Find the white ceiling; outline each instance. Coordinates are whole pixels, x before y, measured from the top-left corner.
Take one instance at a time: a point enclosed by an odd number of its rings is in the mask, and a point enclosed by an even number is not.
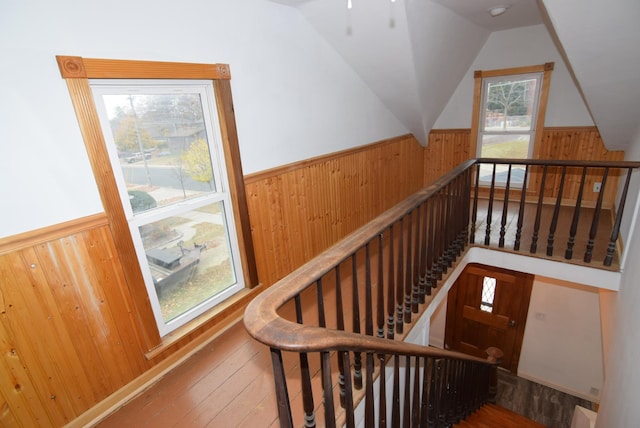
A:
[[[353,8],[350,13],[354,30],[346,39],[344,22],[347,0],[269,0],[298,8],[305,17],[354,69],[389,108],[423,144],[439,113],[453,93],[458,83],[491,32],[544,23],[563,54],[608,149],[627,149],[634,143],[640,144],[640,24],[640,0],[454,0],[394,0],[352,0]],[[366,21],[357,19],[361,3],[367,5],[367,19],[378,18],[378,22],[387,22],[405,35],[389,45],[389,31],[382,35],[379,24],[376,31],[366,28]],[[507,13],[492,18],[487,10],[496,6],[507,6]],[[448,52],[456,52],[455,58],[449,58]],[[394,81],[389,80],[389,76],[401,76]],[[438,68],[434,63],[445,63]],[[455,12],[446,14],[444,10]]]
[[[431,0],[438,3],[474,23],[491,31],[497,31],[540,24],[542,23],[542,18],[536,0]],[[503,14],[495,17],[490,16],[489,10],[499,6],[507,7],[507,11]]]

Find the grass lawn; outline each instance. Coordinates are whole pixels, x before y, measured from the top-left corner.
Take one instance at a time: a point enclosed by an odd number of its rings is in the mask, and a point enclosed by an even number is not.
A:
[[[525,140],[511,140],[513,141],[508,141],[490,144],[486,145],[482,148],[481,157],[490,158],[528,158],[528,148],[529,142]]]

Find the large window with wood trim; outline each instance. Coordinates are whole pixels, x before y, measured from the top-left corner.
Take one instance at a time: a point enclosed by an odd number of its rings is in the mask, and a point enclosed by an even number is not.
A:
[[[184,324],[244,288],[237,240],[223,158],[212,84],[206,81],[172,80],[168,81],[142,80],[127,81],[96,79],[90,82],[120,196],[159,330],[165,334]]]
[[[157,347],[165,336],[182,327],[204,317],[223,302],[238,295],[257,282],[231,99],[228,66],[222,65],[142,62],[58,57],[62,75],[67,80],[105,208],[108,215],[129,289],[136,305],[136,311],[149,350]]]
[[[502,70],[482,71],[476,72],[476,96],[474,102],[474,119],[473,134],[476,139],[476,157],[487,158],[496,158],[523,159],[535,157],[534,151],[544,120],[550,75],[553,63],[543,65]],[[524,169],[516,166],[511,169],[511,186],[523,186]],[[494,172],[491,165],[483,164],[480,171],[480,184],[488,184],[492,181]],[[496,165],[495,180],[498,184],[505,184],[507,177],[507,166]]]

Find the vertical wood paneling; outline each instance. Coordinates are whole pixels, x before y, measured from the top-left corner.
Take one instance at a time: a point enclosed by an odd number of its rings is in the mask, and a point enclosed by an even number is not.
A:
[[[290,165],[249,176],[245,178],[259,276],[263,284],[271,284],[307,261],[360,226],[421,188],[423,184],[423,149],[412,136],[404,136],[355,149]]]
[[[574,160],[613,161],[624,161],[624,151],[607,151],[596,127],[574,127],[564,128],[545,128],[538,152],[540,159]],[[563,196],[564,200],[575,200],[578,194],[582,171],[578,168],[568,168]],[[583,197],[583,203],[594,205],[597,199],[598,193],[593,192],[593,183],[602,181],[603,169],[589,169],[587,173]],[[610,207],[614,205],[619,175],[619,171],[611,171],[605,190],[604,206]],[[545,197],[556,197],[561,173],[560,168],[550,169],[545,186]],[[542,173],[535,170],[531,177],[534,184],[532,188],[538,188]]]
[[[94,229],[82,231],[7,253],[0,257],[0,341],[2,348],[2,370],[0,389],[6,405],[0,412],[2,426],[63,426],[115,391],[133,380],[149,367],[136,334],[136,325],[131,317],[131,298],[122,292],[127,290],[108,227],[103,225]]]
[[[430,184],[460,163],[475,157],[475,147],[472,147],[471,138],[471,131],[468,129],[453,129],[449,130],[432,130],[429,136],[428,145],[424,151],[424,184]]]

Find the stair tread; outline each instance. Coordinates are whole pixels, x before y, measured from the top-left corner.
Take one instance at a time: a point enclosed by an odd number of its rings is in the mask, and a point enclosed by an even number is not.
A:
[[[457,427],[472,428],[544,428],[544,425],[527,418],[500,406],[493,404],[486,404],[479,409],[467,418],[456,425]]]

